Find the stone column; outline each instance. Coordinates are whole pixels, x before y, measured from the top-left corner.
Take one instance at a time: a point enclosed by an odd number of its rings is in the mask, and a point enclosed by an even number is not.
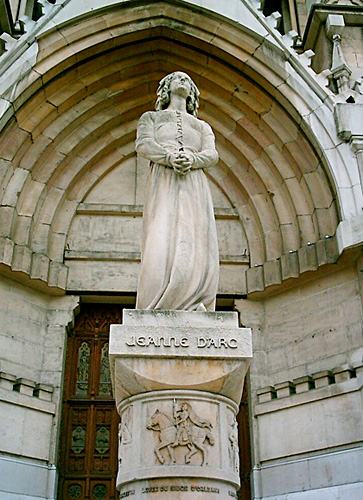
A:
[[[250,329],[238,328],[238,313],[208,313],[177,311],[141,310],[124,310],[123,325],[111,325],[110,347],[111,374],[115,399],[121,419],[119,430],[119,467],[117,482],[120,498],[182,500],[202,498],[219,499],[236,498],[239,485],[239,453],[238,449],[236,415],[243,388],[244,379],[252,354]]]

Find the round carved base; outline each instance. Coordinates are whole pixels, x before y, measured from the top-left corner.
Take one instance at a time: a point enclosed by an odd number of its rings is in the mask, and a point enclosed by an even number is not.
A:
[[[119,430],[119,471],[117,479],[117,487],[120,492],[120,498],[134,497],[147,500],[158,498],[185,500],[205,495],[212,499],[237,498],[236,492],[239,486],[238,465],[239,467],[236,415],[238,408],[235,402],[223,396],[200,391],[165,390],[150,392],[131,397],[123,401],[118,408],[121,419]]]
[[[122,486],[120,490],[120,499],[131,498],[132,500],[147,499],[155,499],[159,498],[167,500],[196,500],[199,498],[214,500],[221,499],[225,500],[238,498],[236,488],[232,485],[218,481],[185,477],[180,479],[172,478],[158,479],[146,481],[138,481]]]

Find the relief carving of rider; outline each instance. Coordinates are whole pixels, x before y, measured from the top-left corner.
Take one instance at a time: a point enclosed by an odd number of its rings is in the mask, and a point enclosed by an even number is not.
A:
[[[176,439],[173,445],[174,447],[180,445],[185,444],[191,440],[190,430],[191,424],[201,428],[208,428],[210,431],[212,428],[212,424],[206,420],[202,420],[194,411],[189,403],[182,403],[176,408],[175,415],[175,425],[177,428],[177,434]]]

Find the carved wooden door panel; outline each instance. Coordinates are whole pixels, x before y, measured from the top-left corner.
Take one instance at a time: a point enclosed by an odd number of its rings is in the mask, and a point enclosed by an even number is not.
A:
[[[241,483],[240,496],[240,500],[249,500],[252,498],[251,485],[252,463],[251,449],[250,432],[249,412],[248,401],[249,386],[248,385],[248,377],[246,377],[243,393],[238,414],[237,413],[238,431],[238,435],[240,458],[240,479]]]
[[[117,493],[115,488],[117,471],[117,441],[119,420],[111,390],[108,356],[109,326],[113,323],[121,323],[122,307],[118,305],[87,304],[82,309],[76,320],[76,324],[68,338],[64,395],[59,460],[59,479],[58,500],[113,500],[117,498]]]

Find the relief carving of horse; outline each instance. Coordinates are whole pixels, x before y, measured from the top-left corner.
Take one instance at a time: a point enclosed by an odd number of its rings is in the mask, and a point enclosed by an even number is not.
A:
[[[161,464],[164,464],[165,460],[161,453],[162,448],[167,448],[170,458],[170,463],[175,464],[176,462],[174,451],[175,446],[187,446],[189,450],[185,457],[185,463],[188,464],[192,456],[196,454],[199,449],[202,455],[202,465],[208,465],[208,450],[205,442],[207,439],[210,445],[214,445],[215,441],[212,434],[208,428],[202,428],[192,424],[187,427],[187,437],[184,435],[176,442],[178,435],[178,431],[176,426],[170,417],[157,409],[151,417],[151,421],[147,429],[159,432],[159,444],[153,449],[156,455]]]

